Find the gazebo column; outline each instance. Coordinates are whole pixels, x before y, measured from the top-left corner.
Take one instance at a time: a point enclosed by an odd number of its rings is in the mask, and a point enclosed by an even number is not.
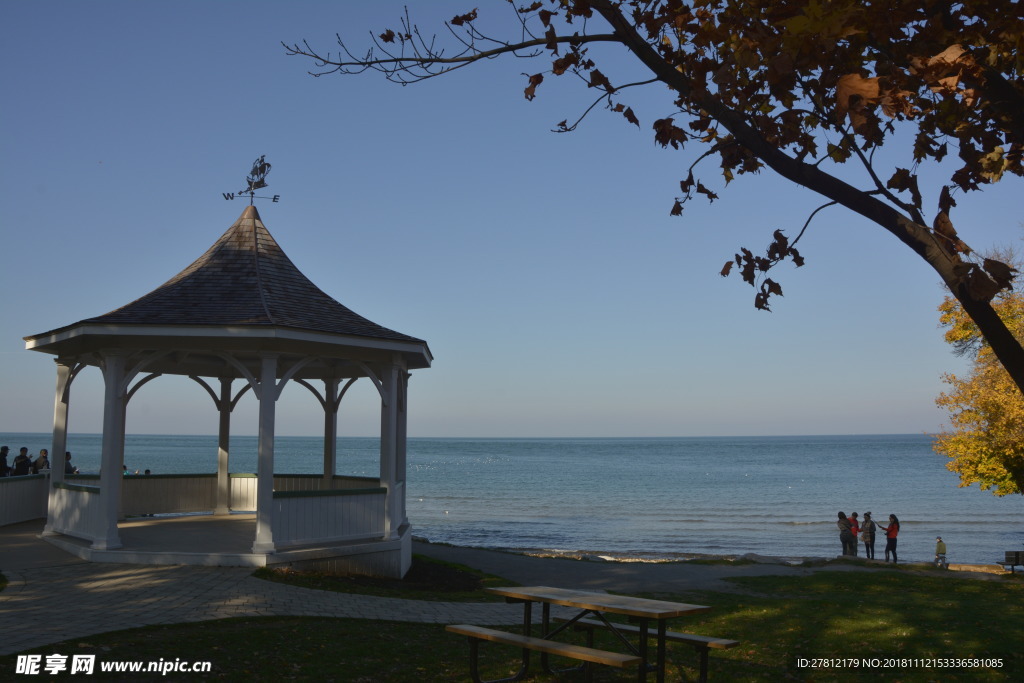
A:
[[[57,366],[57,379],[54,406],[53,428],[50,457],[51,465],[51,484],[64,481],[65,459],[65,454],[67,450],[67,432],[70,392],[70,384],[74,376],[73,369],[73,361],[59,358],[54,360]]]
[[[340,382],[339,378],[328,378],[323,380],[325,387],[323,404],[324,414],[323,476],[326,481],[331,481],[336,472],[337,444],[337,432],[338,412],[340,405],[340,396],[338,396],[338,387]]]
[[[93,541],[92,548],[102,550],[121,548],[117,525],[122,490],[123,450],[125,429],[126,399],[125,374],[126,355],[123,351],[105,352],[101,363],[105,387],[104,398],[103,427],[100,475],[101,526]]]
[[[217,477],[217,490],[216,503],[214,515],[228,515],[230,511],[230,502],[231,498],[229,468],[230,432],[231,414],[234,406],[231,393],[232,378],[220,378],[221,388],[220,397],[216,404],[219,414]]]
[[[323,395],[305,379],[296,379],[295,381],[309,390],[318,400],[324,411],[323,473],[326,482],[330,482],[336,472],[337,450],[337,429],[338,413],[341,401],[344,395],[357,378],[352,378],[339,390],[341,379],[336,377],[328,377],[323,379],[324,389]]]
[[[276,414],[277,386],[277,355],[264,353],[261,357],[261,372],[259,380],[259,401],[258,450],[256,534],[252,550],[256,553],[271,553],[275,551],[272,526],[273,517],[274,435]]]
[[[399,395],[399,367],[393,364],[384,368],[380,375],[382,404],[381,414],[380,455],[380,484],[387,489],[385,504],[385,515],[383,533],[383,539],[396,538],[402,521],[400,501],[405,494],[398,490],[398,466],[397,457],[398,451]]]
[[[217,472],[217,486],[214,507],[214,515],[226,515],[230,513],[231,494],[229,469],[230,431],[231,415],[240,397],[254,385],[256,381],[253,377],[239,392],[233,399],[231,395],[233,377],[221,377],[219,394],[203,379],[197,375],[189,375],[190,378],[204,388],[213,400],[219,416]]]
[[[67,449],[67,432],[70,392],[70,384],[76,374],[73,367],[74,361],[58,357],[55,361],[57,368],[57,377],[54,406],[53,429],[50,456],[50,486],[48,490],[48,506],[47,521],[43,531],[43,535],[52,535],[56,533],[52,528],[56,511],[55,506],[56,502],[53,485],[63,482],[65,467],[65,453]]]
[[[398,501],[400,526],[408,523],[406,502],[408,493],[406,489],[407,475],[407,402],[409,373],[403,369],[400,374],[398,383],[399,393],[397,422],[396,463],[396,480],[402,482],[402,493]]]
[[[117,516],[117,521],[122,521],[126,518],[123,512],[123,494],[124,484],[123,480],[126,474],[124,458],[126,439],[127,406],[129,398],[127,395],[120,403],[121,414],[120,419],[120,439],[117,450],[120,454],[120,460],[121,464],[118,468],[119,480],[117,484],[119,488]]]

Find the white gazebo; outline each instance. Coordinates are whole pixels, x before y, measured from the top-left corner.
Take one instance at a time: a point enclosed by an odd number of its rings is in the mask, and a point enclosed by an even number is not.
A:
[[[387,329],[356,314],[320,290],[295,267],[269,233],[252,205],[198,260],[156,290],[112,312],[27,338],[25,348],[55,355],[57,371],[52,450],[54,464],[44,537],[82,556],[95,561],[310,566],[337,571],[403,577],[411,562],[411,535],[406,512],[406,402],[409,371],[429,367],[433,358],[425,341]],[[164,374],[188,376],[206,389],[220,415],[217,474],[122,476],[127,403],[141,386]],[[296,382],[314,393],[325,411],[323,475],[275,475],[274,439],[276,402],[287,382]],[[337,413],[341,399],[353,382],[364,377],[375,385],[381,404],[379,479],[335,474]],[[104,378],[102,459],[99,477],[63,476],[71,382],[84,367],[99,367]],[[246,517],[229,513],[249,510],[251,544],[232,548],[227,531],[218,544],[218,524],[205,527],[205,547],[196,553],[197,544],[162,548],[158,529],[164,518],[160,515],[147,522],[149,537],[135,529],[131,537],[146,539],[132,547],[118,528],[130,514],[212,511],[214,522],[230,523]],[[258,470],[255,477],[228,473],[230,416],[239,398],[250,389],[259,402]]]

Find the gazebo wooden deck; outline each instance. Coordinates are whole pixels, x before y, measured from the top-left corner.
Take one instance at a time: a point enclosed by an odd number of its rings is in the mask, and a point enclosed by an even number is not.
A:
[[[26,338],[26,348],[56,355],[57,373],[52,451],[55,464],[65,450],[71,383],[83,368],[99,367],[104,378],[104,410],[101,470],[98,479],[66,478],[60,466],[53,469],[45,536],[89,559],[107,558],[115,550],[120,557],[193,559],[201,565],[218,556],[248,557],[246,564],[290,564],[402,577],[411,563],[411,534],[405,510],[407,384],[410,370],[428,368],[433,358],[425,341],[384,328],[352,312],[320,290],[293,265],[268,232],[254,206],[250,206],[205,254],[161,287],[115,311]],[[220,414],[220,429],[216,476],[122,477],[126,406],[142,386],[164,374],[185,375],[201,385]],[[274,444],[275,404],[285,384],[295,381],[315,394],[324,410],[324,475],[305,477],[275,474]],[[335,476],[337,410],[351,383],[364,378],[375,386],[381,398],[380,476],[367,481]],[[231,510],[255,510],[251,543],[245,554],[226,550],[237,538],[225,532],[223,550],[183,555],[159,529],[172,528],[164,517],[118,524],[124,515],[209,510],[230,528],[239,529]],[[234,481],[229,472],[230,415],[240,397],[250,389],[259,401],[258,473],[248,482]]]
[[[261,567],[266,566],[311,567],[328,572],[335,568],[341,573],[351,572],[354,561],[362,573],[382,573],[372,571],[375,564],[369,559],[375,555],[383,567],[390,565],[389,554],[401,552],[402,540],[386,543],[377,539],[296,546],[270,553],[254,553],[251,548],[256,522],[255,512],[237,514],[130,518],[118,524],[122,545],[119,549],[96,550],[88,540],[62,534],[43,536],[52,544],[83,559],[95,562],[138,564],[170,564]]]

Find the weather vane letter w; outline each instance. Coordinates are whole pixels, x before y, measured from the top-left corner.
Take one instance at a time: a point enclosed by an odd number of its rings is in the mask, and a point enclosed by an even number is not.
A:
[[[274,195],[271,197],[259,196],[255,195],[255,191],[268,186],[265,178],[271,169],[271,165],[265,159],[265,154],[254,161],[250,174],[246,177],[247,184],[247,188],[242,190],[237,193],[221,193],[225,200],[232,200],[237,196],[248,195],[252,205],[254,198],[261,198],[270,199],[276,204],[279,200],[281,195]]]

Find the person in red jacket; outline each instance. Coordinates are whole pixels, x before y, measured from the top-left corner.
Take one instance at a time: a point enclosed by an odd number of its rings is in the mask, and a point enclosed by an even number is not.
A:
[[[897,543],[897,536],[899,532],[900,526],[899,520],[894,514],[890,514],[889,519],[889,526],[885,526],[880,523],[876,525],[886,533],[886,540],[885,555],[887,563],[891,552],[893,563],[897,563],[897,555],[896,551]]]
[[[858,547],[860,528],[857,512],[852,512],[849,518],[853,539],[850,555],[857,556],[858,552]]]

